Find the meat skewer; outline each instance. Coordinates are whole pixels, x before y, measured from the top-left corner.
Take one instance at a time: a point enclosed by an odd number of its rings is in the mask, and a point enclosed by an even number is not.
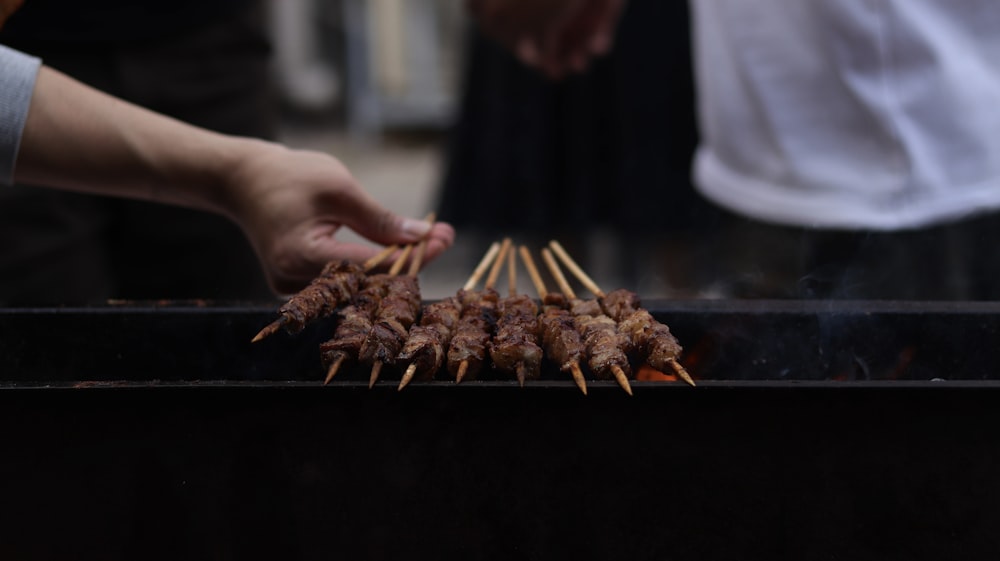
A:
[[[501,300],[498,305],[499,316],[497,322],[496,331],[489,345],[489,353],[494,365],[497,370],[514,374],[522,388],[526,380],[537,379],[540,375],[543,352],[538,344],[539,336],[538,308],[534,301],[526,295],[517,295],[516,284],[516,260],[513,250],[508,255],[509,295]]]
[[[588,366],[598,378],[613,379],[631,396],[633,393],[628,379],[631,369],[625,350],[629,342],[618,329],[616,323],[602,312],[596,300],[583,301],[577,298],[549,250],[543,248],[542,256],[564,295],[570,299],[570,312],[573,317],[574,325],[580,334],[585,346]]]
[[[466,379],[475,379],[488,360],[488,345],[496,326],[499,295],[493,288],[503,264],[503,258],[510,246],[510,239],[504,239],[502,244],[494,244],[472,276],[457,296],[463,303],[463,312],[448,349],[447,362],[447,370],[455,379],[456,384]],[[493,262],[482,291],[473,290],[491,260]]]
[[[357,360],[362,346],[373,324],[374,317],[381,301],[385,295],[391,275],[383,274],[366,277],[362,290],[357,293],[349,305],[337,312],[340,319],[332,338],[320,345],[321,358],[324,364],[328,366],[328,370],[324,385],[328,384],[347,360]],[[410,275],[416,275],[422,262],[427,243],[426,238],[418,244],[416,258],[411,262]],[[397,273],[405,261],[405,257],[394,263],[394,268]],[[436,213],[430,213],[425,220],[433,222],[436,217]]]
[[[617,322],[620,330],[628,336],[632,349],[638,354],[639,358],[661,372],[672,370],[685,382],[694,386],[694,381],[678,359],[682,351],[682,347],[666,325],[658,321],[646,310],[641,307],[638,295],[633,292],[621,289],[606,295],[598,286],[572,259],[557,241],[551,241],[550,247],[588,290],[597,297],[603,312]]]
[[[419,375],[420,379],[431,379],[444,363],[447,348],[461,315],[463,303],[457,297],[452,296],[428,305],[423,308],[419,325],[411,327],[405,344],[396,358],[397,362],[409,362],[397,390],[405,388],[414,377]]]
[[[369,388],[373,387],[384,364],[393,362],[401,349],[409,329],[414,322],[420,307],[420,292],[417,277],[409,275],[397,276],[414,246],[408,246],[401,257],[393,266],[389,273],[391,277],[386,285],[386,292],[379,304],[370,329],[359,351],[359,361],[372,365]]]
[[[306,324],[332,314],[339,306],[352,298],[362,283],[366,272],[374,268],[396,250],[397,246],[393,245],[386,248],[360,266],[346,261],[328,263],[320,274],[306,288],[294,295],[278,310],[280,317],[262,329],[251,341],[255,343],[275,333],[283,327],[290,333],[294,334],[303,330]]]
[[[372,326],[374,316],[382,299],[385,295],[390,277],[388,274],[369,275],[365,280],[364,288],[357,294],[349,305],[338,311],[339,321],[332,338],[320,345],[321,360],[329,367],[324,385],[329,383],[345,362],[357,360],[362,345]]]
[[[619,328],[630,337],[641,359],[657,370],[664,372],[671,369],[685,382],[694,386],[694,381],[678,360],[683,349],[677,340],[670,331],[668,326],[656,320],[646,309],[642,308],[637,293],[623,289],[619,289],[599,298],[603,310],[619,323]]]
[[[570,372],[573,379],[583,394],[587,396],[587,386],[579,364],[587,352],[582,339],[574,324],[572,316],[568,308],[569,302],[563,294],[556,292],[548,292],[527,247],[520,246],[520,254],[531,279],[543,304],[543,311],[539,317],[542,345],[546,356],[557,365],[562,372]]]
[[[401,391],[416,376],[430,380],[446,361],[448,349],[460,323],[465,304],[466,288],[456,295],[428,305],[422,310],[420,324],[411,328],[407,341],[396,360],[409,363],[398,387]],[[493,243],[473,273],[465,286],[474,286],[499,251],[500,243]]]

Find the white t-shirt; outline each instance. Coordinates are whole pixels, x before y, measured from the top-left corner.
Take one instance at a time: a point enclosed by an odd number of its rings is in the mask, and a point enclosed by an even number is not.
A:
[[[1000,208],[1000,5],[990,0],[693,0],[696,73],[702,141],[694,163],[695,183],[706,197],[731,210],[768,222],[829,228],[890,230],[923,226]]]

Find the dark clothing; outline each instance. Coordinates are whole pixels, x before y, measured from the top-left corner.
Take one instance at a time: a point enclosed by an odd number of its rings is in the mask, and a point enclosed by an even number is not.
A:
[[[691,189],[690,162],[697,140],[686,2],[635,0],[627,4],[612,53],[596,61],[587,73],[554,83],[521,64],[505,50],[473,30],[468,51],[463,97],[457,124],[451,134],[449,158],[440,199],[440,217],[458,226],[498,233],[552,231],[578,232],[606,225],[630,235],[685,230],[705,221],[702,214],[713,210]]]
[[[135,299],[187,299],[194,298],[240,300],[272,297],[255,255],[241,231],[232,222],[212,214],[154,204],[74,194],[27,186],[0,189],[0,306],[95,304],[110,298]],[[10,46],[41,57],[45,63],[103,91],[195,125],[230,134],[270,138],[276,133],[275,106],[269,84],[269,42],[263,30],[262,12],[257,8],[231,11],[225,21],[187,26],[157,40],[128,43],[77,43],[31,39],[5,40]]]
[[[245,0],[175,0],[154,2],[145,0],[29,0],[9,19],[0,32],[0,42],[17,41],[39,41],[77,45],[88,44],[121,44],[131,42],[146,42],[177,35],[179,30],[186,33],[213,26],[230,19],[233,14],[254,4]]]

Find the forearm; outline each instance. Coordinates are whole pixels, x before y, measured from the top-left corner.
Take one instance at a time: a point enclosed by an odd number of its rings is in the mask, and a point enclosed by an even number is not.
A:
[[[14,176],[18,182],[117,196],[143,199],[225,212],[230,205],[228,180],[231,172],[260,141],[229,137],[201,129],[152,112],[97,91],[47,67],[43,67],[39,72],[22,138]]]
[[[13,178],[22,183],[181,205],[219,212],[233,219],[243,230],[258,253],[272,286],[281,293],[300,289],[330,260],[364,261],[375,253],[375,247],[341,242],[334,235],[345,225],[368,239],[383,244],[413,243],[429,234],[426,259],[431,259],[452,244],[454,233],[449,225],[431,225],[394,214],[370,197],[336,158],[319,152],[289,149],[279,144],[218,134],[194,127],[105,95],[45,66],[39,71],[21,140]]]

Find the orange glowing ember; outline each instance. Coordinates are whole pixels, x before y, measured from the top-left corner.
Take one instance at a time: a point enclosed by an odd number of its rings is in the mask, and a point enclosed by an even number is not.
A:
[[[644,381],[671,382],[678,381],[678,376],[671,374],[666,374],[653,368],[647,364],[642,366],[637,370],[635,378],[638,381]]]

